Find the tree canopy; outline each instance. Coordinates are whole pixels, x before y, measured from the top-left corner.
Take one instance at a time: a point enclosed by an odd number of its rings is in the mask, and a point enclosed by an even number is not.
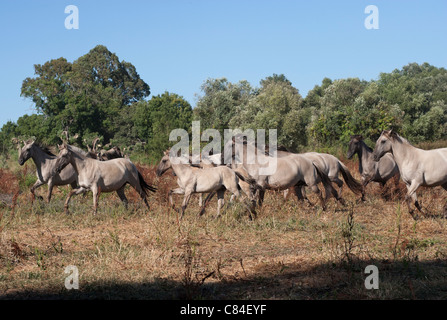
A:
[[[278,129],[278,143],[299,152],[312,149],[345,146],[352,134],[362,134],[371,145],[384,129],[394,128],[412,142],[432,141],[447,138],[447,70],[427,64],[411,63],[389,73],[380,73],[378,79],[367,81],[357,78],[335,79],[325,78],[303,97],[284,74],[274,74],[261,80],[257,88],[244,79],[234,84],[225,78],[206,79],[200,88],[197,103],[194,108],[178,94],[165,92],[149,99],[150,87],[141,79],[133,65],[120,59],[103,46],[98,46],[72,63],[63,58],[50,60],[42,65],[35,64],[35,76],[23,80],[21,95],[33,101],[37,114],[21,116],[16,123],[9,121],[0,129],[0,150],[5,152],[12,147],[11,138],[19,136],[33,136],[49,144],[59,143],[62,130],[69,128],[71,135],[79,135],[75,142],[81,145],[91,142],[95,137],[99,137],[102,145],[113,144],[129,150],[144,151],[154,160],[173,143],[169,141],[169,132],[177,127],[191,132],[192,120],[200,120],[202,130],[210,128],[219,130],[223,136],[223,129]]]

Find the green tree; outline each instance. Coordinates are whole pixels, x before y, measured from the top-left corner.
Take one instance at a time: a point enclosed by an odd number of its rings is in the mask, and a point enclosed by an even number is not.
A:
[[[128,108],[132,103],[142,100],[150,94],[150,88],[139,76],[134,66],[128,62],[120,61],[118,57],[104,46],[98,45],[89,52],[72,63],[63,58],[48,61],[43,65],[35,64],[35,71],[36,77],[24,79],[22,86],[21,95],[32,100],[35,104],[37,112],[49,118],[53,127],[65,127],[69,125],[69,129],[72,134],[78,133],[81,138],[84,134],[95,132],[103,136],[106,144],[114,136],[116,119],[122,109]],[[82,139],[77,142],[82,143]]]
[[[230,122],[230,126],[245,129],[249,128],[254,130],[259,129],[277,129],[278,139],[278,144],[294,149],[296,149],[306,144],[306,137],[303,133],[310,119],[310,113],[303,109],[303,100],[298,91],[284,75],[275,75],[260,81],[262,87],[253,94],[247,103],[239,105],[237,109],[237,114]]]
[[[174,93],[165,92],[165,93],[153,97],[148,101],[140,102],[136,104],[135,118],[134,118],[137,135],[146,142],[145,150],[149,153],[152,161],[158,161],[162,152],[169,148],[174,143],[169,141],[169,136],[172,130],[177,129],[184,129],[191,133],[191,128],[193,116],[192,108],[190,104],[180,96]]]
[[[4,154],[6,154],[13,146],[12,139],[17,136],[17,124],[11,121],[9,121],[3,125],[0,131],[0,152]]]
[[[419,64],[415,63],[411,63],[399,69],[395,69],[392,73],[381,73],[378,81],[377,81],[382,99],[391,105],[397,105],[403,112],[401,134],[411,141],[416,142],[428,139],[432,139],[437,136],[444,137],[446,133],[439,132],[440,126],[434,114],[436,114],[443,120],[439,107],[433,111],[430,110],[436,106],[440,107],[443,103],[447,103],[447,70],[443,68],[437,68],[427,63]],[[437,133],[426,126],[435,126]]]
[[[207,129],[216,129],[223,133],[223,130],[229,128],[231,119],[238,113],[237,107],[241,105],[247,104],[249,100],[254,93],[254,90],[247,81],[241,81],[235,84],[231,83],[225,78],[221,78],[219,79],[208,79],[202,84],[201,89],[203,95],[199,97],[196,107],[194,109],[194,119],[201,121],[201,127]]]
[[[324,90],[324,94],[319,101],[320,105],[320,109],[314,109],[314,120],[309,128],[310,134],[313,140],[321,145],[327,146],[339,143],[344,143],[350,133],[348,130],[350,126],[350,117],[353,112],[354,103],[367,86],[367,82],[356,78],[342,79],[336,80]]]

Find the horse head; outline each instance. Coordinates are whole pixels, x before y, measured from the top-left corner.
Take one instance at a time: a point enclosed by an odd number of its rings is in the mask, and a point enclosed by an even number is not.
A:
[[[159,177],[164,174],[167,170],[171,168],[170,155],[170,151],[168,150],[163,152],[165,153],[164,154],[158,166],[157,165],[156,175]]]
[[[392,129],[391,130],[387,130],[383,131],[381,135],[376,142],[375,149],[374,147],[373,155],[374,161],[379,161],[382,156],[389,152],[393,153],[392,152],[392,141],[397,135]]]
[[[354,155],[355,154],[360,151],[361,146],[360,145],[361,141],[363,141],[363,137],[360,135],[352,135],[350,139],[348,151],[347,156],[348,159],[351,159]]]
[[[59,154],[58,154],[55,166],[55,173],[60,173],[71,161],[71,156],[72,154],[69,148],[69,145],[64,142],[62,145],[58,145],[58,149],[60,150]]]
[[[19,157],[18,161],[21,166],[32,156],[32,148],[34,144],[34,140],[32,139],[30,139],[25,142],[24,141],[24,145],[21,149],[19,144]]]

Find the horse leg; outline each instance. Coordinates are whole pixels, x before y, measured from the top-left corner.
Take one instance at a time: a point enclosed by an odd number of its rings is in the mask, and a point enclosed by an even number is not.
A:
[[[335,176],[332,177],[329,177],[331,181],[333,181],[338,187],[339,188],[338,193],[335,191],[336,192],[332,194],[337,194],[336,198],[340,203],[344,205],[345,203],[344,199],[342,197],[343,182],[339,177]]]
[[[87,191],[88,190],[82,187],[81,187],[71,190],[66,199],[64,206],[64,210],[67,215],[69,213],[68,208],[69,203],[70,199],[74,194],[79,195],[77,194],[83,193]]]
[[[219,190],[217,191],[218,203],[217,210],[217,214],[216,218],[220,217],[220,212],[225,203],[224,196],[225,190]]]
[[[420,184],[413,180],[409,186],[407,183],[407,194],[405,198],[408,208],[410,214],[413,218],[414,220],[418,220],[419,218],[417,214],[415,214],[413,209],[411,209],[411,200],[413,200],[414,204],[418,210],[423,214],[422,209],[417,199],[417,196],[416,191],[420,185]]]
[[[191,196],[193,192],[191,191],[193,190],[185,190],[184,194],[184,198],[182,203],[181,212],[181,218],[183,218],[186,208],[189,202]]]
[[[327,202],[329,199],[331,195],[335,197],[334,198],[342,204],[344,204],[344,201],[337,192],[334,187],[333,187],[331,182],[327,183],[322,182],[325,190],[325,200],[323,201]]]
[[[365,176],[362,176],[361,181],[362,179],[362,192],[361,201],[366,201],[365,196],[366,191],[366,187],[372,179]]]
[[[261,207],[262,207],[262,206],[264,199],[265,194],[265,190],[258,190],[258,206]]]
[[[101,193],[100,188],[93,187],[91,190],[93,194],[93,201],[94,215],[98,214],[97,213],[97,210],[98,204],[100,193]]]
[[[32,195],[32,202],[34,201],[35,197],[35,191],[36,189],[44,184],[46,184],[38,179],[35,183],[31,188],[30,191]],[[39,198],[37,199],[42,200],[42,197],[40,196],[37,197]]]
[[[213,192],[209,193],[207,197],[205,199],[203,206],[202,205],[201,209],[199,213],[199,216],[202,216],[205,212],[206,207],[210,201],[211,199],[216,193],[214,190]]]
[[[124,205],[126,210],[128,209],[128,200],[125,194],[125,186],[122,187],[116,191],[117,194]]]
[[[181,188],[175,188],[177,189],[173,189],[169,191],[168,196],[171,207],[173,209],[175,208],[173,200],[172,194],[183,194],[181,195],[185,194],[184,190]]]
[[[51,199],[53,187],[54,185],[52,180],[51,178],[48,182],[48,188],[47,199],[47,203],[49,203]]]
[[[317,185],[316,184],[310,187],[313,192],[319,197],[320,201],[323,211],[327,210],[326,209],[326,199],[324,198],[323,197],[321,192]],[[327,199],[327,196],[326,197]]]
[[[314,205],[307,197],[305,193],[304,186],[302,185],[297,185],[293,187],[294,193],[297,198],[298,201],[302,201],[306,200],[309,206],[313,206]],[[289,190],[288,188],[287,190]]]

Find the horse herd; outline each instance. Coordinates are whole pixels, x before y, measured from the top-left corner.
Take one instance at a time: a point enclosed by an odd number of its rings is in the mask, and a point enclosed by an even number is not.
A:
[[[169,191],[170,205],[174,208],[173,194],[179,194],[184,196],[180,211],[182,218],[193,193],[208,193],[200,212],[201,216],[211,199],[216,193],[218,198],[217,217],[224,205],[224,195],[226,190],[232,194],[231,201],[238,198],[246,209],[250,218],[256,218],[256,212],[262,205],[266,190],[284,190],[285,195],[289,190],[293,191],[298,200],[305,201],[312,205],[306,195],[305,186],[317,195],[324,210],[327,200],[332,196],[343,205],[342,192],[343,183],[340,174],[350,190],[365,200],[365,188],[372,181],[377,182],[384,186],[387,181],[393,177],[400,177],[407,187],[406,203],[410,214],[415,220],[421,218],[412,207],[412,202],[421,215],[427,215],[418,202],[416,191],[420,186],[441,186],[447,191],[447,148],[428,150],[422,150],[411,145],[407,140],[390,129],[382,132],[376,143],[374,150],[367,146],[360,135],[351,136],[347,157],[351,158],[357,153],[359,160],[359,171],[362,181],[357,181],[342,162],[333,155],[315,152],[293,153],[284,148],[279,148],[273,152],[260,148],[254,143],[249,142],[243,135],[236,135],[224,145],[224,156],[231,155],[231,162],[224,161],[223,154],[217,154],[200,159],[200,164],[186,157],[180,161],[173,161],[169,151],[165,152],[155,172],[160,177],[171,168],[177,178],[178,187]],[[47,202],[51,201],[52,187],[70,184],[72,188],[65,201],[65,212],[68,213],[68,207],[71,197],[92,190],[94,212],[97,212],[99,193],[116,191],[126,208],[128,202],[124,191],[127,184],[132,185],[149,209],[147,199],[149,191],[156,192],[156,188],[148,184],[132,162],[121,154],[115,159],[98,159],[97,152],[87,152],[66,142],[58,146],[60,153],[56,156],[49,149],[29,139],[19,149],[19,164],[23,165],[28,159],[32,158],[36,167],[37,182],[30,188],[34,200],[36,188],[44,184],[48,184]],[[268,161],[274,159],[276,167],[274,171],[268,174],[262,173]],[[256,161],[248,161],[246,154],[256,155]],[[324,197],[319,188],[321,182],[325,191]],[[333,183],[338,186],[338,191],[334,188]],[[444,217],[447,211],[444,207]]]

